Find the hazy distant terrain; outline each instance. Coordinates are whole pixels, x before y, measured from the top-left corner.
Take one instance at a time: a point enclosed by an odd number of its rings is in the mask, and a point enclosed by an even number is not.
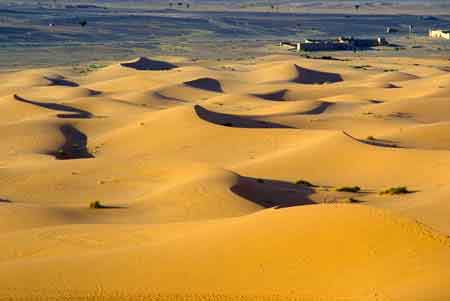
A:
[[[23,64],[48,65],[86,62],[94,60],[111,60],[129,58],[139,55],[157,54],[202,57],[226,58],[240,56],[246,57],[271,53],[275,50],[266,48],[284,39],[297,40],[304,38],[318,38],[344,36],[370,37],[384,35],[385,27],[392,26],[400,29],[399,33],[388,37],[391,41],[405,43],[409,46],[430,46],[425,37],[429,27],[449,27],[449,15],[441,15],[450,4],[446,1],[385,1],[366,1],[357,11],[354,7],[356,1],[272,1],[146,1],[142,0],[124,1],[111,0],[97,1],[79,1],[57,0],[53,1],[0,1],[0,68],[14,68]],[[433,41],[433,46],[426,49],[428,55],[441,55],[449,48],[446,41]],[[415,26],[415,33],[411,36],[408,31],[409,24]],[[404,14],[392,14],[394,7]],[[409,10],[416,8],[415,14],[409,14]],[[79,25],[85,20],[86,26]],[[420,50],[414,52],[420,56]]]

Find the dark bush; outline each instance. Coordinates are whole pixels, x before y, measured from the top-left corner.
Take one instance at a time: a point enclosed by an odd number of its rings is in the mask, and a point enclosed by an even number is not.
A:
[[[342,186],[344,187],[340,187],[336,189],[336,191],[341,192],[349,192],[356,193],[360,191],[362,189],[358,186]]]

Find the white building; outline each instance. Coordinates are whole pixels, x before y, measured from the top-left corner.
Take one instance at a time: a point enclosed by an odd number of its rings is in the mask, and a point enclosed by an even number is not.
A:
[[[429,32],[429,36],[432,38],[441,38],[450,40],[450,30],[431,29],[430,29]]]

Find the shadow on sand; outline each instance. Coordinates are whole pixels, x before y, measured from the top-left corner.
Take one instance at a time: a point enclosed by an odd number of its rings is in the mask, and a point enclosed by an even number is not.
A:
[[[255,120],[250,117],[246,117],[235,115],[214,112],[206,109],[199,105],[195,105],[194,109],[197,115],[202,119],[211,123],[230,127],[243,128],[293,128],[288,126],[280,124],[270,122]]]
[[[79,84],[68,80],[63,77],[59,76],[57,77],[43,77],[47,80],[51,82],[51,85],[58,86],[75,87],[79,87]]]
[[[14,98],[15,100],[26,103],[42,107],[51,110],[68,112],[61,114],[57,114],[58,119],[59,118],[74,118],[85,119],[92,118],[93,116],[90,112],[82,110],[69,106],[61,104],[55,103],[37,102],[39,101],[28,100],[16,94],[15,93]]]
[[[282,208],[295,206],[317,204],[309,196],[314,193],[314,188],[287,182],[265,179],[258,179],[247,177],[240,177],[237,184],[230,188],[232,192],[244,198],[267,208],[275,207],[276,208]]]
[[[88,151],[87,147],[88,137],[83,133],[73,126],[69,124],[67,124],[60,127],[60,130],[63,135],[65,139],[65,143],[56,151],[49,154],[53,155],[57,159],[62,160],[77,159],[81,159],[94,158],[94,156]]]
[[[130,68],[141,71],[155,71],[170,70],[176,68],[177,68],[177,66],[173,64],[164,61],[152,60],[145,57],[140,57],[140,58],[133,62],[121,63],[121,66]]]
[[[212,78],[204,77],[206,78],[201,78],[194,80],[185,82],[184,84],[191,87],[199,89],[213,92],[222,93],[224,92],[221,83],[217,80]]]

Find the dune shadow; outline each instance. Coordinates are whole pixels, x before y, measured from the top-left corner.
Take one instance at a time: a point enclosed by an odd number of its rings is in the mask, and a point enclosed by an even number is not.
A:
[[[337,73],[333,73],[321,71],[318,71],[301,67],[295,64],[295,68],[297,73],[297,77],[292,82],[303,84],[315,84],[334,83],[344,81],[341,75]]]
[[[168,62],[156,60],[152,60],[145,57],[141,57],[134,62],[122,63],[121,62],[121,66],[131,68],[136,70],[145,71],[158,71],[169,70],[179,67],[175,65]]]
[[[117,209],[128,209],[128,207],[124,206],[105,205],[101,204],[102,205],[99,205],[95,207],[91,207],[90,209],[100,210]]]
[[[395,145],[396,142],[394,140],[384,139],[376,138],[374,138],[369,141],[371,141],[380,142],[378,143],[386,144]],[[367,141],[366,139],[365,141]]]
[[[316,115],[321,114],[327,110],[330,106],[334,105],[334,103],[326,102],[321,102],[317,107],[311,110],[301,113],[299,114],[302,115]]]
[[[15,100],[26,103],[42,107],[51,110],[60,111],[64,111],[68,113],[58,114],[57,115],[58,118],[74,118],[85,119],[92,118],[93,116],[90,112],[79,109],[69,106],[61,104],[55,103],[49,103],[30,100],[28,100],[16,94],[15,93],[14,98]]]
[[[65,143],[56,151],[49,154],[53,155],[56,159],[63,160],[76,159],[80,159],[95,158],[88,150],[87,145],[88,141],[88,137],[82,132],[70,124],[60,126],[60,130],[63,135],[65,139]]]
[[[335,83],[343,81],[342,76],[338,73],[327,72],[314,70],[294,65],[297,75],[297,77],[292,81],[299,84],[305,84],[309,85],[314,84]]]
[[[265,179],[258,179],[247,177],[240,177],[237,184],[230,188],[232,192],[250,201],[267,208],[283,208],[295,206],[317,204],[309,196],[314,193],[314,189],[311,187],[287,182]]]
[[[394,148],[400,148],[402,147],[388,140],[374,139],[369,140],[359,139],[351,135],[345,131],[342,131],[343,134],[351,139],[356,141],[362,143],[369,145],[381,147]]]
[[[47,80],[51,82],[51,85],[59,86],[74,87],[79,87],[79,84],[68,80],[63,77],[59,77],[43,77]]]
[[[161,93],[162,92],[153,92],[153,94],[154,96],[162,99],[163,100],[171,101],[173,102],[188,103],[188,101],[181,99],[167,96]]]
[[[284,101],[284,98],[288,91],[287,89],[283,89],[278,91],[268,93],[264,93],[258,94],[259,93],[250,94],[250,95],[267,100],[276,101]]]
[[[217,80],[213,78],[212,78],[204,77],[206,78],[201,78],[194,80],[185,82],[184,84],[191,87],[208,91],[222,93],[224,92],[222,88],[221,83]]]
[[[206,109],[199,105],[195,105],[194,109],[199,118],[208,122],[216,124],[230,127],[243,128],[293,128],[288,126],[280,124],[270,122],[255,120],[250,117],[245,117],[241,116],[215,112]]]

